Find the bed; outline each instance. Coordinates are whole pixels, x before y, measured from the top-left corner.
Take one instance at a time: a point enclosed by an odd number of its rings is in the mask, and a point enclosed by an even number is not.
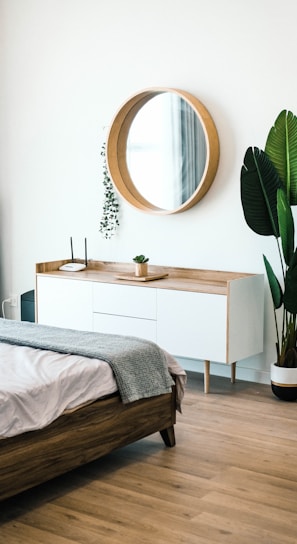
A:
[[[183,370],[176,361],[154,344],[150,343],[142,348],[142,340],[133,338],[82,332],[0,319],[0,358],[4,366],[4,371],[0,372],[0,413],[4,428],[2,435],[0,430],[0,500],[5,499],[109,453],[115,449],[122,447],[159,431],[166,446],[171,447],[175,445],[174,427],[176,420],[176,410],[180,408],[186,376]],[[20,375],[20,367],[12,362],[12,351],[25,368],[27,364],[24,352],[30,361],[37,359],[36,366],[39,374],[44,375],[43,368],[57,365],[52,363],[46,367],[46,359],[56,357],[69,361],[73,357],[73,368],[79,366],[76,359],[90,361],[94,366],[97,360],[94,356],[94,345],[99,337],[100,351],[99,363],[106,365],[113,376],[114,382],[110,390],[103,387],[103,396],[97,397],[95,391],[87,400],[79,393],[78,400],[69,405],[61,406],[60,412],[49,416],[48,422],[44,421],[38,426],[33,417],[29,417],[29,427],[12,429],[10,423],[14,419],[9,414],[15,414],[15,408],[5,413],[6,397],[1,389],[1,385],[11,366],[13,375]],[[134,364],[130,354],[131,345],[136,346],[137,358],[145,360],[145,367],[149,367],[151,352],[143,355],[142,349],[159,349],[166,362],[166,387],[160,390],[153,379],[154,392],[150,391],[151,386],[143,393],[144,383],[140,384],[140,392],[130,400],[125,397],[125,372],[130,373],[138,364]],[[118,343],[116,351],[121,350],[123,359],[126,357],[124,376],[118,376],[117,359],[114,345]],[[58,373],[59,384],[63,384],[62,400],[66,395],[65,377],[72,373],[64,369],[62,375]],[[141,364],[135,374],[135,381],[146,381],[139,377],[146,374],[147,368],[141,370]],[[102,341],[112,342],[112,348],[102,349]],[[87,391],[89,387],[80,384],[78,391]],[[74,338],[79,338],[79,348],[73,346]],[[83,384],[83,373],[79,371],[79,381]],[[68,389],[71,393],[76,388],[71,385]],[[87,382],[92,384],[92,379],[87,375]],[[18,393],[18,403],[23,405],[20,398]],[[82,349],[82,344],[87,345],[87,349]],[[31,392],[30,397],[39,397]],[[39,395],[44,400],[44,392]],[[69,350],[69,341],[73,350]],[[92,342],[90,355],[90,338]],[[43,406],[51,404],[46,401]],[[42,407],[40,413],[46,412]],[[6,419],[10,425],[5,426]]]

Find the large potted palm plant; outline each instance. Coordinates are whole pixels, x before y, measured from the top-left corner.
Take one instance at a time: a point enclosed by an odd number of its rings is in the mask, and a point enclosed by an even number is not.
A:
[[[297,400],[297,322],[296,318],[297,310],[297,252],[294,239],[294,221],[292,207],[297,204],[297,118],[291,111],[283,110],[278,116],[274,125],[269,132],[264,150],[254,147],[249,147],[245,153],[244,162],[241,171],[241,200],[245,219],[248,225],[255,233],[265,236],[274,236],[279,260],[279,270],[274,269],[264,254],[264,263],[272,297],[276,335],[276,359],[271,366],[271,381],[272,389],[276,396],[285,400]]]

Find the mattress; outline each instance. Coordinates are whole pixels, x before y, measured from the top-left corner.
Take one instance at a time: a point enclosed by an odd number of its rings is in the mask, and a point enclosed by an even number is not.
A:
[[[74,410],[85,404],[116,392],[117,384],[112,369],[108,363],[99,359],[93,359],[76,355],[65,354],[23,346],[0,343],[0,438],[12,437],[26,432],[44,428],[68,410]],[[178,402],[181,403],[186,379],[186,373],[175,359],[165,352],[169,370],[171,374],[179,377],[177,385],[178,395]]]

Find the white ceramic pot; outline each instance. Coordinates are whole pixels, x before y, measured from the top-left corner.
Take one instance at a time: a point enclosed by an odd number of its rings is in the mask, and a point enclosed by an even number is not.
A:
[[[271,384],[272,390],[275,395],[282,400],[291,401],[297,401],[297,368],[292,368],[282,367],[272,364],[271,367]]]

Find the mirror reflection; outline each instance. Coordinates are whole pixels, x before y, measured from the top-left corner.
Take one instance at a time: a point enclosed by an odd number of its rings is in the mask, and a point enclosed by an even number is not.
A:
[[[156,87],[142,90],[128,99],[120,108],[112,121],[107,141],[107,164],[111,178],[117,190],[126,201],[140,211],[156,214],[174,214],[188,210],[202,199],[209,189],[216,175],[219,159],[219,142],[217,130],[212,118],[205,106],[194,96],[188,92],[178,89]]]
[[[136,188],[143,197],[154,206],[166,210],[172,210],[178,208],[190,199],[197,189],[203,177],[206,165],[207,149],[204,130],[195,111],[187,101],[176,93],[166,92],[152,97],[142,107],[132,121],[128,134],[126,150],[126,159],[128,171],[132,181]]]

